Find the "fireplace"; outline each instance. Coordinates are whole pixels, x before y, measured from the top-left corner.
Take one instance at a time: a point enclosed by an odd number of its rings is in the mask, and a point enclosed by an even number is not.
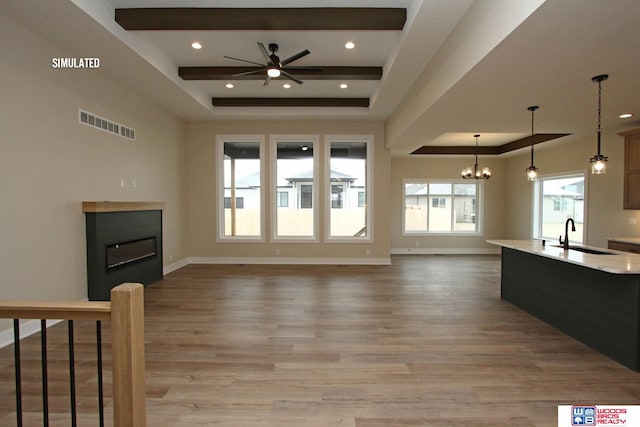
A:
[[[143,261],[149,258],[157,256],[157,238],[154,236],[143,239],[117,243],[107,246],[106,251],[106,266],[107,270],[116,268],[125,267],[132,263]]]
[[[162,254],[162,213],[163,203],[121,202],[82,202],[86,220],[88,298],[93,301],[105,301],[110,299],[110,289],[122,283],[131,282],[147,285],[162,279],[163,275]]]

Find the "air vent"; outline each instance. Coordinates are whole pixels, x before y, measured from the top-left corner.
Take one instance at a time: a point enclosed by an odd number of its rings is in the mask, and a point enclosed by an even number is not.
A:
[[[127,139],[135,141],[135,130],[88,112],[81,109],[79,111],[79,122],[86,125],[120,136]]]

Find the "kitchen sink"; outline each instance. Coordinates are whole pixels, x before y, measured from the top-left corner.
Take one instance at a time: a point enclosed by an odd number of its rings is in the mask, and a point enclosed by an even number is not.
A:
[[[579,246],[574,246],[570,245],[568,250],[573,250],[581,252],[590,254],[603,255],[614,255],[614,253],[585,247]],[[554,247],[563,248],[563,246],[561,245],[553,245]]]

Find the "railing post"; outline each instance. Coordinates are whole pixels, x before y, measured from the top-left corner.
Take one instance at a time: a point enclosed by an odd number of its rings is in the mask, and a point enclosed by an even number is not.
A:
[[[111,289],[112,354],[114,421],[114,427],[146,427],[145,386],[144,331],[144,301],[143,288],[142,284],[126,283]]]

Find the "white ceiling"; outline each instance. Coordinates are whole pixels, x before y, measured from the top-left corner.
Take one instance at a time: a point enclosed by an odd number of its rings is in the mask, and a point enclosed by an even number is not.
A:
[[[603,130],[608,134],[640,126],[640,0],[322,0],[226,0],[2,0],[0,11],[69,51],[69,55],[101,57],[101,69],[188,121],[271,119],[366,120],[387,121],[387,145],[395,156],[405,155],[423,145],[472,145],[474,132],[482,134],[480,145],[497,145],[526,136],[530,131],[529,105],[540,105],[536,115],[536,133],[573,133],[559,142],[594,136],[597,86],[590,78],[601,73],[611,75],[603,84]],[[126,31],[114,21],[114,8],[145,7],[240,7],[244,7],[406,7],[408,18],[403,31],[368,32],[292,31],[280,32]],[[226,81],[184,81],[177,76],[177,66],[225,66],[242,65],[222,58],[226,55],[263,62],[255,42],[280,44],[279,55],[284,58],[307,48],[312,52],[294,65],[355,65],[384,67],[382,81],[347,81],[349,88],[340,90],[336,81],[306,81],[287,90],[275,82],[266,87],[259,81],[236,81],[233,89],[225,88]],[[211,97],[370,97],[370,108],[304,108],[212,107]],[[343,48],[346,40],[355,40],[357,47],[350,52]],[[637,116],[623,121],[616,116],[624,112],[634,112]],[[192,40],[200,41],[204,48],[197,52],[189,46]]]

